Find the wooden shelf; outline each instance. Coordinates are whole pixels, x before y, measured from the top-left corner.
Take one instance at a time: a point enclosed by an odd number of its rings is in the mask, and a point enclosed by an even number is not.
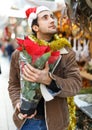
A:
[[[87,80],[92,80],[92,74],[88,73],[85,71],[80,71],[80,75],[84,78],[89,79]]]

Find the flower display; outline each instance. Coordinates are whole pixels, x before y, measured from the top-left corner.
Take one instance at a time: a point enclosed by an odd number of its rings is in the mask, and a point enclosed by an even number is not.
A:
[[[20,75],[21,91],[21,108],[20,108],[22,113],[25,114],[32,115],[30,114],[34,113],[36,107],[38,103],[42,96],[40,89],[40,84],[38,83],[34,83],[27,81],[22,78],[23,70],[24,65],[27,63],[29,63],[36,68],[41,69],[43,69],[46,62],[48,61],[50,68],[51,71],[54,64],[55,64],[59,57],[60,53],[59,51],[54,51],[49,47],[51,46],[44,45],[40,45],[36,42],[30,39],[28,38],[30,37],[26,37],[23,41],[23,39],[18,39],[17,37],[17,42],[19,45],[19,47],[17,48],[20,52],[19,62],[20,66]]]

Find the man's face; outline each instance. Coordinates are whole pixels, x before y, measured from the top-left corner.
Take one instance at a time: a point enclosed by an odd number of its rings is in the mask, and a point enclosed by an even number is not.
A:
[[[40,34],[54,34],[58,31],[57,30],[55,23],[55,19],[53,15],[50,11],[42,11],[44,12],[40,12],[38,15],[38,26],[39,24],[38,30]]]

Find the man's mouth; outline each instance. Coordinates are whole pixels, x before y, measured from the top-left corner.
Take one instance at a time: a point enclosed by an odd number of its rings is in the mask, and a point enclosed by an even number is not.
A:
[[[56,29],[56,26],[54,25],[49,27],[50,28]]]

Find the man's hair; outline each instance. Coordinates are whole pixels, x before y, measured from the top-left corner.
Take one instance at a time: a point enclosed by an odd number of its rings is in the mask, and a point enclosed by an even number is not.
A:
[[[36,25],[38,26],[38,18],[37,18],[33,20],[32,23],[31,27],[32,29],[33,34],[36,35],[36,33],[34,29],[33,31],[33,26]]]

